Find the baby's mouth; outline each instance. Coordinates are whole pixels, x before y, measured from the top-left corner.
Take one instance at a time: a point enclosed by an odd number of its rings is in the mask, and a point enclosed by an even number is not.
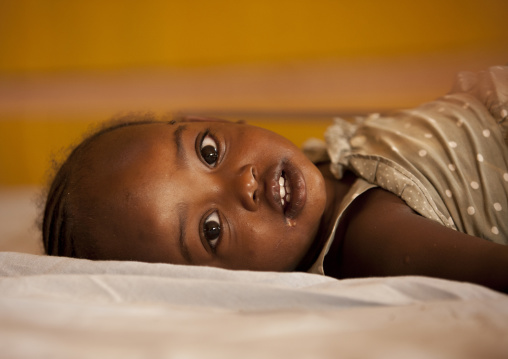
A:
[[[289,161],[284,161],[275,168],[274,176],[271,185],[272,198],[271,202],[275,208],[281,209],[283,214],[287,220],[294,220],[302,211],[305,205],[307,193],[304,177],[300,170]]]

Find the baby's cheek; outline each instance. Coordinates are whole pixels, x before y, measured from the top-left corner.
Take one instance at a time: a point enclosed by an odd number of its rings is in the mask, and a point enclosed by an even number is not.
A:
[[[247,224],[242,232],[242,237],[237,239],[241,242],[240,246],[242,254],[239,259],[241,261],[240,265],[245,266],[251,270],[262,270],[260,271],[277,270],[274,266],[278,250],[276,242],[278,237],[270,235],[264,231],[259,231],[259,226],[251,224]]]

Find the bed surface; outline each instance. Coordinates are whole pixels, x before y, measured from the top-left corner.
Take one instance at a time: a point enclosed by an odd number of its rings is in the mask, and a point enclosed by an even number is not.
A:
[[[232,271],[211,268],[110,261],[98,262],[39,255],[38,235],[35,226],[37,189],[20,189],[15,191],[0,192],[1,228],[1,248],[8,251],[0,252],[0,351],[5,358],[204,358],[279,358],[283,357],[304,358],[324,357],[338,358],[506,358],[508,351],[508,296],[474,285],[422,277],[372,278],[342,281],[306,273],[283,273]]]
[[[272,273],[238,272],[202,267],[190,267],[130,262],[95,262],[6,252],[0,254],[0,347],[5,357],[14,358],[46,357],[51,358],[140,358],[144,357],[227,358],[333,357],[420,358],[504,358],[508,350],[508,297],[479,286],[420,277],[378,278],[340,281],[306,273]]]

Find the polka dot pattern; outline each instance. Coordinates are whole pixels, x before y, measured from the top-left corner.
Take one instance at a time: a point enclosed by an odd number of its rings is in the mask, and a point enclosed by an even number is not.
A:
[[[418,213],[451,228],[483,238],[508,244],[508,152],[498,124],[493,117],[488,117],[482,105],[471,97],[463,94],[450,94],[444,98],[417,108],[399,113],[390,117],[372,117],[361,125],[351,138],[352,151],[342,160],[364,179],[397,195]]]
[[[350,169],[363,178],[356,181],[375,186],[379,186],[397,195],[418,213],[453,229],[499,243],[508,244],[508,151],[500,127],[508,134],[508,104],[496,103],[500,89],[506,93],[507,87],[490,86],[492,78],[488,77],[489,87],[479,89],[490,104],[488,108],[475,97],[461,93],[451,93],[438,100],[410,110],[400,111],[387,117],[378,113],[368,116],[364,122],[360,118],[354,123],[355,131],[336,131],[337,143],[346,142],[352,147],[344,148],[335,144],[335,138],[327,138],[333,168],[342,166]],[[343,203],[353,201],[366,187],[359,191],[354,191]],[[503,75],[508,75],[508,68],[503,68]],[[337,134],[347,134],[346,141]]]

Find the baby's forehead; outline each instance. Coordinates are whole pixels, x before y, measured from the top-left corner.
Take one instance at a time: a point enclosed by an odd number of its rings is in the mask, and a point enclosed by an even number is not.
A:
[[[161,134],[162,131],[152,131],[155,136],[147,137],[147,131],[148,125],[140,125],[136,126],[119,128],[96,137],[79,156],[74,159],[72,166],[75,169],[72,171],[74,179],[90,184],[96,182],[117,180],[114,175],[120,174],[130,167],[139,167],[147,158],[151,158],[156,152],[156,145],[160,147],[164,140]]]
[[[97,138],[95,142],[91,147],[95,147],[95,151],[106,155],[109,152],[115,152],[115,150],[130,150],[133,146],[146,145],[150,143],[150,142],[164,139],[167,134],[173,132],[175,127],[167,123],[155,122],[154,123],[142,124],[122,127],[108,132]]]

